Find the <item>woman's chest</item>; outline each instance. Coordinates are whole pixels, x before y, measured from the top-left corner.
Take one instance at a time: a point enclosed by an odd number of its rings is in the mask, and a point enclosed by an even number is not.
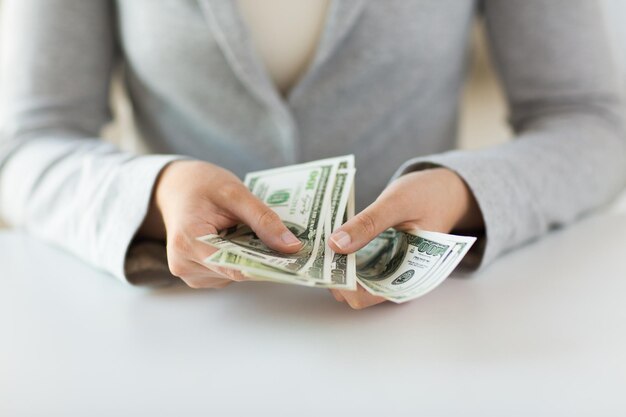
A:
[[[272,79],[270,58],[264,57],[259,49],[289,51],[283,58],[291,67],[291,85],[303,72],[314,79],[321,71],[330,76],[358,78],[388,72],[396,78],[419,70],[424,76],[436,78],[443,68],[448,70],[462,62],[475,6],[474,1],[462,0],[330,0],[326,10],[312,8],[318,15],[311,15],[308,27],[299,32],[293,22],[288,25],[289,16],[281,16],[282,28],[271,28],[270,17],[259,16],[253,9],[237,7],[237,2],[210,0],[117,0],[120,41],[125,59],[136,75],[148,83],[155,83],[164,89],[191,85],[216,88],[224,87],[224,77],[230,73],[234,83],[246,78],[248,84],[265,82]],[[297,33],[301,40],[283,39],[290,32]],[[306,19],[301,11],[292,11],[294,19]],[[218,79],[222,85],[212,85],[212,79]]]

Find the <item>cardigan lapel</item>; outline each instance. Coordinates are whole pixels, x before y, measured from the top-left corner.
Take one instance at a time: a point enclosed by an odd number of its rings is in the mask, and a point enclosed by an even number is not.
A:
[[[313,59],[310,65],[288,94],[288,101],[291,102],[306,89],[313,79],[318,70],[333,54],[338,46],[354,25],[358,19],[364,7],[366,0],[331,0],[323,32],[321,37]]]
[[[280,129],[286,157],[291,160],[297,160],[296,140],[297,132],[294,119],[288,104],[310,84],[316,72],[329,58],[357,20],[366,0],[331,0],[323,32],[314,57],[309,67],[290,91],[286,101],[279,93],[260,58],[254,48],[249,32],[242,19],[235,0],[197,0],[219,46],[222,50],[234,73],[248,90],[260,101],[271,108]]]
[[[207,21],[219,46],[223,52],[234,73],[251,94],[264,105],[268,107],[279,133],[276,138],[280,143],[279,147],[283,154],[285,163],[294,163],[297,159],[297,133],[294,120],[292,115],[269,76],[260,58],[254,49],[249,33],[242,20],[238,9],[235,0],[198,0]]]
[[[241,18],[235,0],[198,0],[201,8],[219,46],[222,50],[233,71],[243,84],[259,99],[267,104],[273,103],[276,90],[253,46],[250,35]]]
[[[257,97],[268,104],[283,100],[270,78],[264,65],[254,49],[250,35],[242,20],[235,0],[198,0],[209,24],[219,45],[236,75]],[[362,10],[366,0],[331,0],[323,31],[312,62],[287,96],[290,98],[296,95],[321,66],[330,58],[337,47],[355,23]]]

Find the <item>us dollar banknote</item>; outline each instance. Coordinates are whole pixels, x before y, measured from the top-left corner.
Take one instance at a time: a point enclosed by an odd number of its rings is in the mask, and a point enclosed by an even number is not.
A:
[[[474,237],[453,235],[424,231],[401,232],[393,229],[389,229],[380,235],[357,253],[357,261],[356,266],[358,282],[370,293],[400,303],[423,296],[441,283],[456,267],[469,250],[476,239]]]
[[[244,180],[250,191],[276,212],[283,222],[302,242],[302,249],[294,254],[284,254],[268,248],[248,226],[240,225],[216,235],[201,236],[199,240],[219,249],[205,260],[205,264],[235,269],[252,280],[266,281],[315,287],[354,290],[358,284],[371,293],[397,303],[402,303],[426,294],[445,280],[468,252],[476,238],[423,231],[398,231],[392,228],[384,232],[355,254],[336,254],[327,244],[330,235],[355,214],[354,199],[355,164],[353,155],[349,155],[285,167],[249,173]]]
[[[202,241],[221,250],[205,260],[206,264],[237,269],[250,278],[257,279],[288,281],[296,284],[331,288],[356,289],[356,276],[354,272],[355,255],[337,255],[326,245],[328,235],[341,224],[346,212],[354,182],[354,156],[348,155],[294,166],[250,173],[243,181],[253,193],[277,213],[283,222],[302,241],[303,247],[297,254],[283,254],[265,246],[249,227],[240,225],[220,235],[209,235],[201,237]],[[277,278],[282,273],[283,279]]]

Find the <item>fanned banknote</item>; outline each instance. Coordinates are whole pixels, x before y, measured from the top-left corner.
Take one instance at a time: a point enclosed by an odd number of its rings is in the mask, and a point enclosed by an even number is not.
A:
[[[294,254],[284,254],[268,248],[248,226],[240,225],[216,235],[207,235],[197,239],[219,249],[205,260],[205,264],[235,269],[251,279],[324,288],[355,290],[358,283],[371,293],[397,303],[402,303],[426,294],[445,280],[468,252],[476,238],[423,231],[402,232],[391,229],[384,232],[355,254],[346,255],[335,253],[327,244],[329,235],[354,215],[354,188],[355,166],[353,154],[291,166],[249,173],[243,181],[251,192],[277,213],[283,222],[303,243],[302,249]]]

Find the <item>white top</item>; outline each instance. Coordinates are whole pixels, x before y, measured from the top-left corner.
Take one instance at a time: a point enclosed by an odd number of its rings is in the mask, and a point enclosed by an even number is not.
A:
[[[216,291],[191,290],[182,286],[158,290],[128,287],[67,254],[36,239],[16,232],[0,232],[0,383],[0,416],[87,416],[341,416],[536,416],[626,416],[626,302],[626,268],[623,232],[626,228],[626,204],[622,204],[504,257],[471,278],[449,279],[427,296],[402,306],[384,305],[357,312],[335,301],[326,291],[276,284],[247,282]]]
[[[285,95],[308,67],[313,58],[324,27],[328,7],[330,0],[238,0],[240,11],[243,19],[247,24],[257,50],[267,69],[268,73],[280,91]]]

